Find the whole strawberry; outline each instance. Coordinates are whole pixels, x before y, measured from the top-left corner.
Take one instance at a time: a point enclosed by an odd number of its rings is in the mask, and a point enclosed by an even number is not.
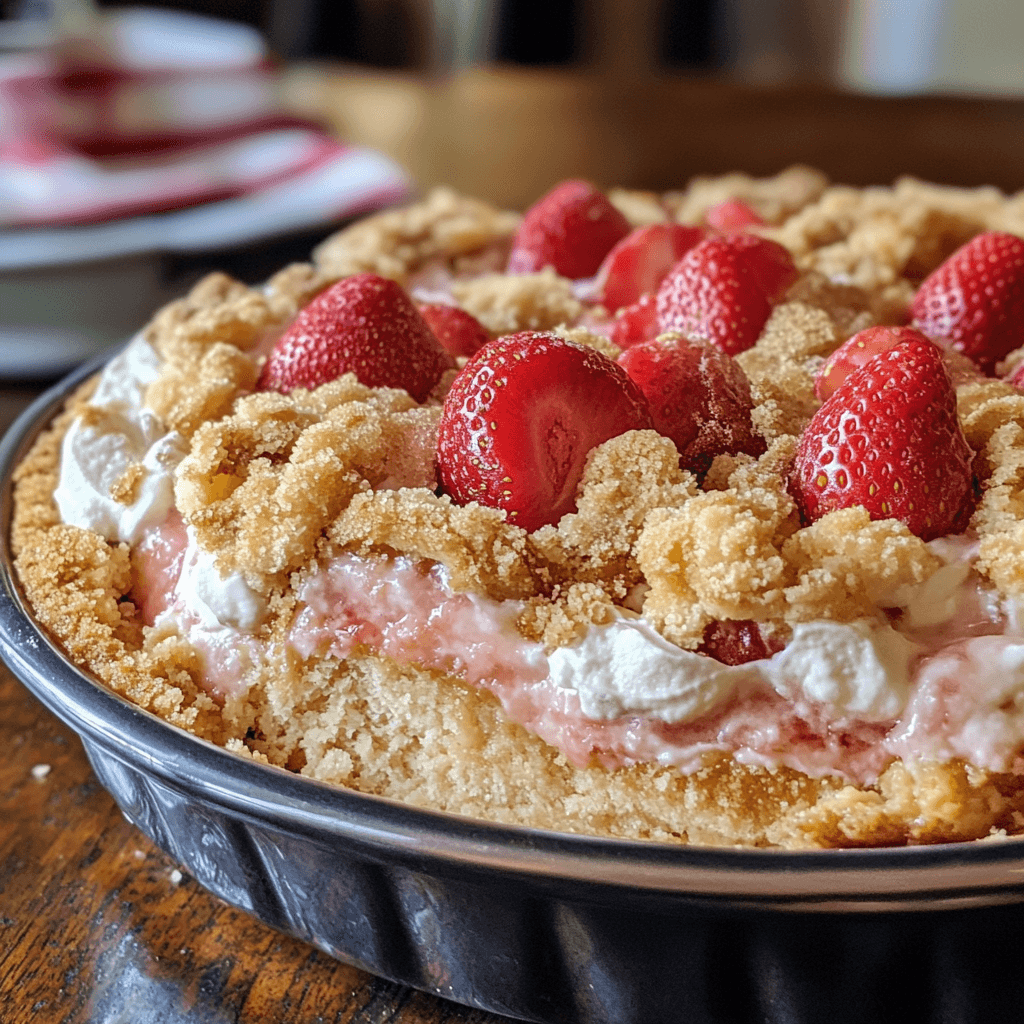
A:
[[[708,238],[688,251],[663,280],[657,295],[658,322],[662,332],[677,331],[689,337],[711,341],[729,355],[735,355],[751,347],[756,341],[775,304],[797,276],[791,257],[783,247],[769,240],[741,233]]]
[[[490,338],[489,333],[477,319],[459,307],[442,304],[427,304],[419,307],[420,313],[444,349],[453,356],[469,357],[476,353]]]
[[[807,520],[812,522],[837,509],[862,505],[874,520],[894,518],[903,522],[913,533],[926,540],[963,530],[973,509],[972,452],[965,439],[957,417],[956,397],[938,347],[926,339],[909,339],[880,354],[850,374],[811,419],[800,438],[791,486]]]
[[[925,333],[969,357],[987,374],[1010,352],[1024,344],[1024,239],[1004,232],[987,232],[977,236],[954,253],[923,281],[912,303],[913,325]]]
[[[765,452],[764,441],[754,432],[751,422],[752,400],[749,382],[742,368],[726,354],[709,342],[688,339],[678,334],[670,334],[634,345],[622,353],[618,360],[641,390],[647,400],[655,429],[674,442],[680,454],[680,465],[700,476],[705,475],[716,455],[741,452],[756,456]]]
[[[574,279],[594,276],[608,251],[630,232],[630,224],[602,193],[586,181],[568,180],[557,186],[526,212],[514,238],[507,271],[514,274],[530,273],[551,266],[559,275]]]
[[[297,387],[313,389],[351,371],[364,386],[404,388],[418,402],[424,401],[446,370],[454,367],[454,361],[438,341],[404,290],[394,281],[365,272],[338,281],[306,305],[274,347],[260,375],[257,389],[287,392]]]
[[[443,488],[459,505],[474,502],[505,510],[509,521],[531,532],[575,510],[576,491],[588,453],[604,441],[630,430],[651,428],[651,419],[644,396],[620,367],[597,351],[543,332],[523,332],[489,342],[464,366],[445,399],[438,434],[437,463]]]

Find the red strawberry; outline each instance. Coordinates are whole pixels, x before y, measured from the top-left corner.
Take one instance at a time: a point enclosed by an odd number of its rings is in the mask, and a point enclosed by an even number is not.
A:
[[[687,252],[665,278],[657,294],[658,321],[661,331],[678,331],[692,338],[698,337],[711,341],[730,355],[738,354],[754,344],[771,312],[772,306],[796,277],[796,271],[787,251],[776,243],[749,235],[738,234],[708,238]]]
[[[753,226],[763,226],[765,222],[756,211],[743,201],[730,198],[709,208],[705,213],[705,223],[714,230],[723,233],[737,232]]]
[[[749,383],[743,370],[726,354],[710,343],[672,334],[639,343],[624,351],[618,360],[641,390],[647,400],[655,429],[673,441],[680,453],[680,465],[700,476],[707,472],[715,456],[728,452],[760,455],[766,449],[763,440],[753,431],[750,415],[753,406]]]
[[[427,304],[419,307],[420,313],[444,349],[453,356],[470,357],[490,339],[489,333],[475,317],[458,307],[442,304]]]
[[[779,243],[751,234],[738,233],[728,236],[728,243],[745,258],[759,286],[773,305],[781,301],[785,293],[798,277],[798,272],[789,251]]]
[[[927,339],[909,339],[880,354],[851,373],[808,423],[798,445],[792,482],[794,492],[808,520],[813,522],[834,510],[861,504],[875,520],[896,518],[924,540],[963,530],[973,507],[972,452],[965,439],[957,417],[956,398],[939,349]]]
[[[550,265],[562,276],[575,279],[593,276],[610,249],[630,232],[630,224],[604,195],[587,182],[579,180],[568,180],[560,184],[526,212],[514,238],[507,271],[514,274],[531,273]]]
[[[489,342],[462,370],[446,397],[439,426],[437,458],[442,486],[459,505],[473,502],[505,510],[509,521],[531,532],[575,510],[576,491],[588,452],[605,441],[629,430],[651,428],[651,419],[644,396],[619,366],[592,348],[581,346],[545,332],[523,332]]]
[[[639,342],[653,339],[659,332],[655,295],[647,294],[631,305],[620,309],[611,324],[609,339],[621,349],[626,349]]]
[[[768,658],[782,649],[783,645],[774,637],[765,638],[757,622],[750,620],[714,620],[705,628],[701,645],[697,648],[697,652],[729,665],[745,664],[752,661]]]
[[[954,253],[923,281],[912,303],[913,326],[969,357],[985,372],[991,374],[996,364],[1010,352],[1024,344],[1024,239],[1004,232],[987,232],[977,236]]]
[[[828,359],[817,372],[814,385],[815,394],[821,402],[830,397],[848,375],[871,360],[875,356],[894,347],[902,341],[919,339],[928,340],[921,332],[908,327],[877,326],[864,329],[846,340]]]
[[[657,223],[636,229],[616,244],[605,257],[597,273],[596,299],[611,313],[622,307],[635,303],[645,294],[655,291],[666,274],[685,253],[705,237],[703,229],[679,224]]]
[[[455,365],[450,355],[446,353],[402,288],[396,282],[367,272],[340,280],[305,306],[276,344],[262,370],[257,389],[287,392],[297,387],[313,389],[350,371],[366,386],[403,388],[418,402],[424,401],[444,372]]]

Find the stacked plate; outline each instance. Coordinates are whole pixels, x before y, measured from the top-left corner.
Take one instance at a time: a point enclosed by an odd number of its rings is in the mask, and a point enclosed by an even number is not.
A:
[[[283,262],[279,244],[294,240],[296,257],[345,219],[408,195],[409,181],[399,167],[377,152],[340,144],[317,125],[289,116],[280,103],[279,82],[259,36],[247,27],[164,11],[127,10],[108,13],[87,47],[79,39],[34,55],[0,59],[0,375],[11,377],[56,374],[133,333],[161,303],[181,292],[202,269],[242,265],[254,280]],[[254,262],[253,257],[273,246],[273,258]]]

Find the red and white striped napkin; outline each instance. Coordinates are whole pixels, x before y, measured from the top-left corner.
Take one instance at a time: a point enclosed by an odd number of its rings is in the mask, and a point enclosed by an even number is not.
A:
[[[201,218],[213,236],[204,248],[269,232],[310,227],[390,203],[409,193],[409,182],[401,169],[378,153],[340,144],[315,124],[290,116],[281,105],[277,77],[258,35],[246,27],[168,11],[129,10],[106,13],[101,55],[70,59],[59,51],[0,63],[0,230],[99,224],[215,204],[222,216]]]

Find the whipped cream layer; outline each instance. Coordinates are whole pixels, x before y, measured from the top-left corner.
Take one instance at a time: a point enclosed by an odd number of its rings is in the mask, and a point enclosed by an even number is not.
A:
[[[185,439],[175,432],[168,432],[159,417],[144,405],[145,388],[159,376],[160,364],[157,354],[142,337],[138,337],[105,367],[87,414],[76,418],[63,440],[60,480],[53,494],[63,522],[93,530],[110,540],[137,543],[148,529],[161,523],[173,506],[174,470],[186,453]]]
[[[822,621],[796,624],[787,647],[770,657],[734,667],[672,645],[642,618],[642,594],[607,624],[591,627],[581,642],[548,653],[523,638],[516,627],[521,605],[451,591],[443,567],[400,558],[342,556],[321,567],[302,585],[288,642],[300,656],[345,658],[354,653],[380,654],[402,664],[453,674],[496,695],[510,718],[542,737],[580,766],[596,760],[609,767],[648,761],[695,771],[708,751],[725,751],[742,763],[792,767],[813,775],[838,774],[862,783],[873,781],[895,755],[908,760],[961,758],[991,771],[1011,768],[1024,731],[1024,639],[1017,606],[1000,600],[971,569],[976,546],[967,538],[943,538],[930,545],[944,563],[928,580],[881,598],[877,617],[848,623]],[[267,660],[269,652],[259,635],[268,607],[238,573],[224,573],[173,509],[174,473],[186,447],[144,404],[145,389],[159,374],[159,359],[141,337],[107,366],[87,413],[71,426],[64,443],[57,500],[64,521],[133,545],[133,594],[144,623],[187,638],[200,656],[208,689],[221,700],[244,696],[251,670]]]
[[[625,611],[609,625],[591,628],[580,644],[554,651],[549,660],[551,678],[560,686],[578,691],[583,714],[602,721],[629,715],[653,716],[667,723],[690,722],[728,699],[743,683],[764,682],[792,701],[811,701],[830,706],[837,715],[876,720],[893,719],[904,707],[910,687],[909,666],[917,645],[890,627],[865,621],[847,624],[816,622],[795,625],[790,643],[771,658],[734,666],[679,648],[662,638],[641,616]]]

